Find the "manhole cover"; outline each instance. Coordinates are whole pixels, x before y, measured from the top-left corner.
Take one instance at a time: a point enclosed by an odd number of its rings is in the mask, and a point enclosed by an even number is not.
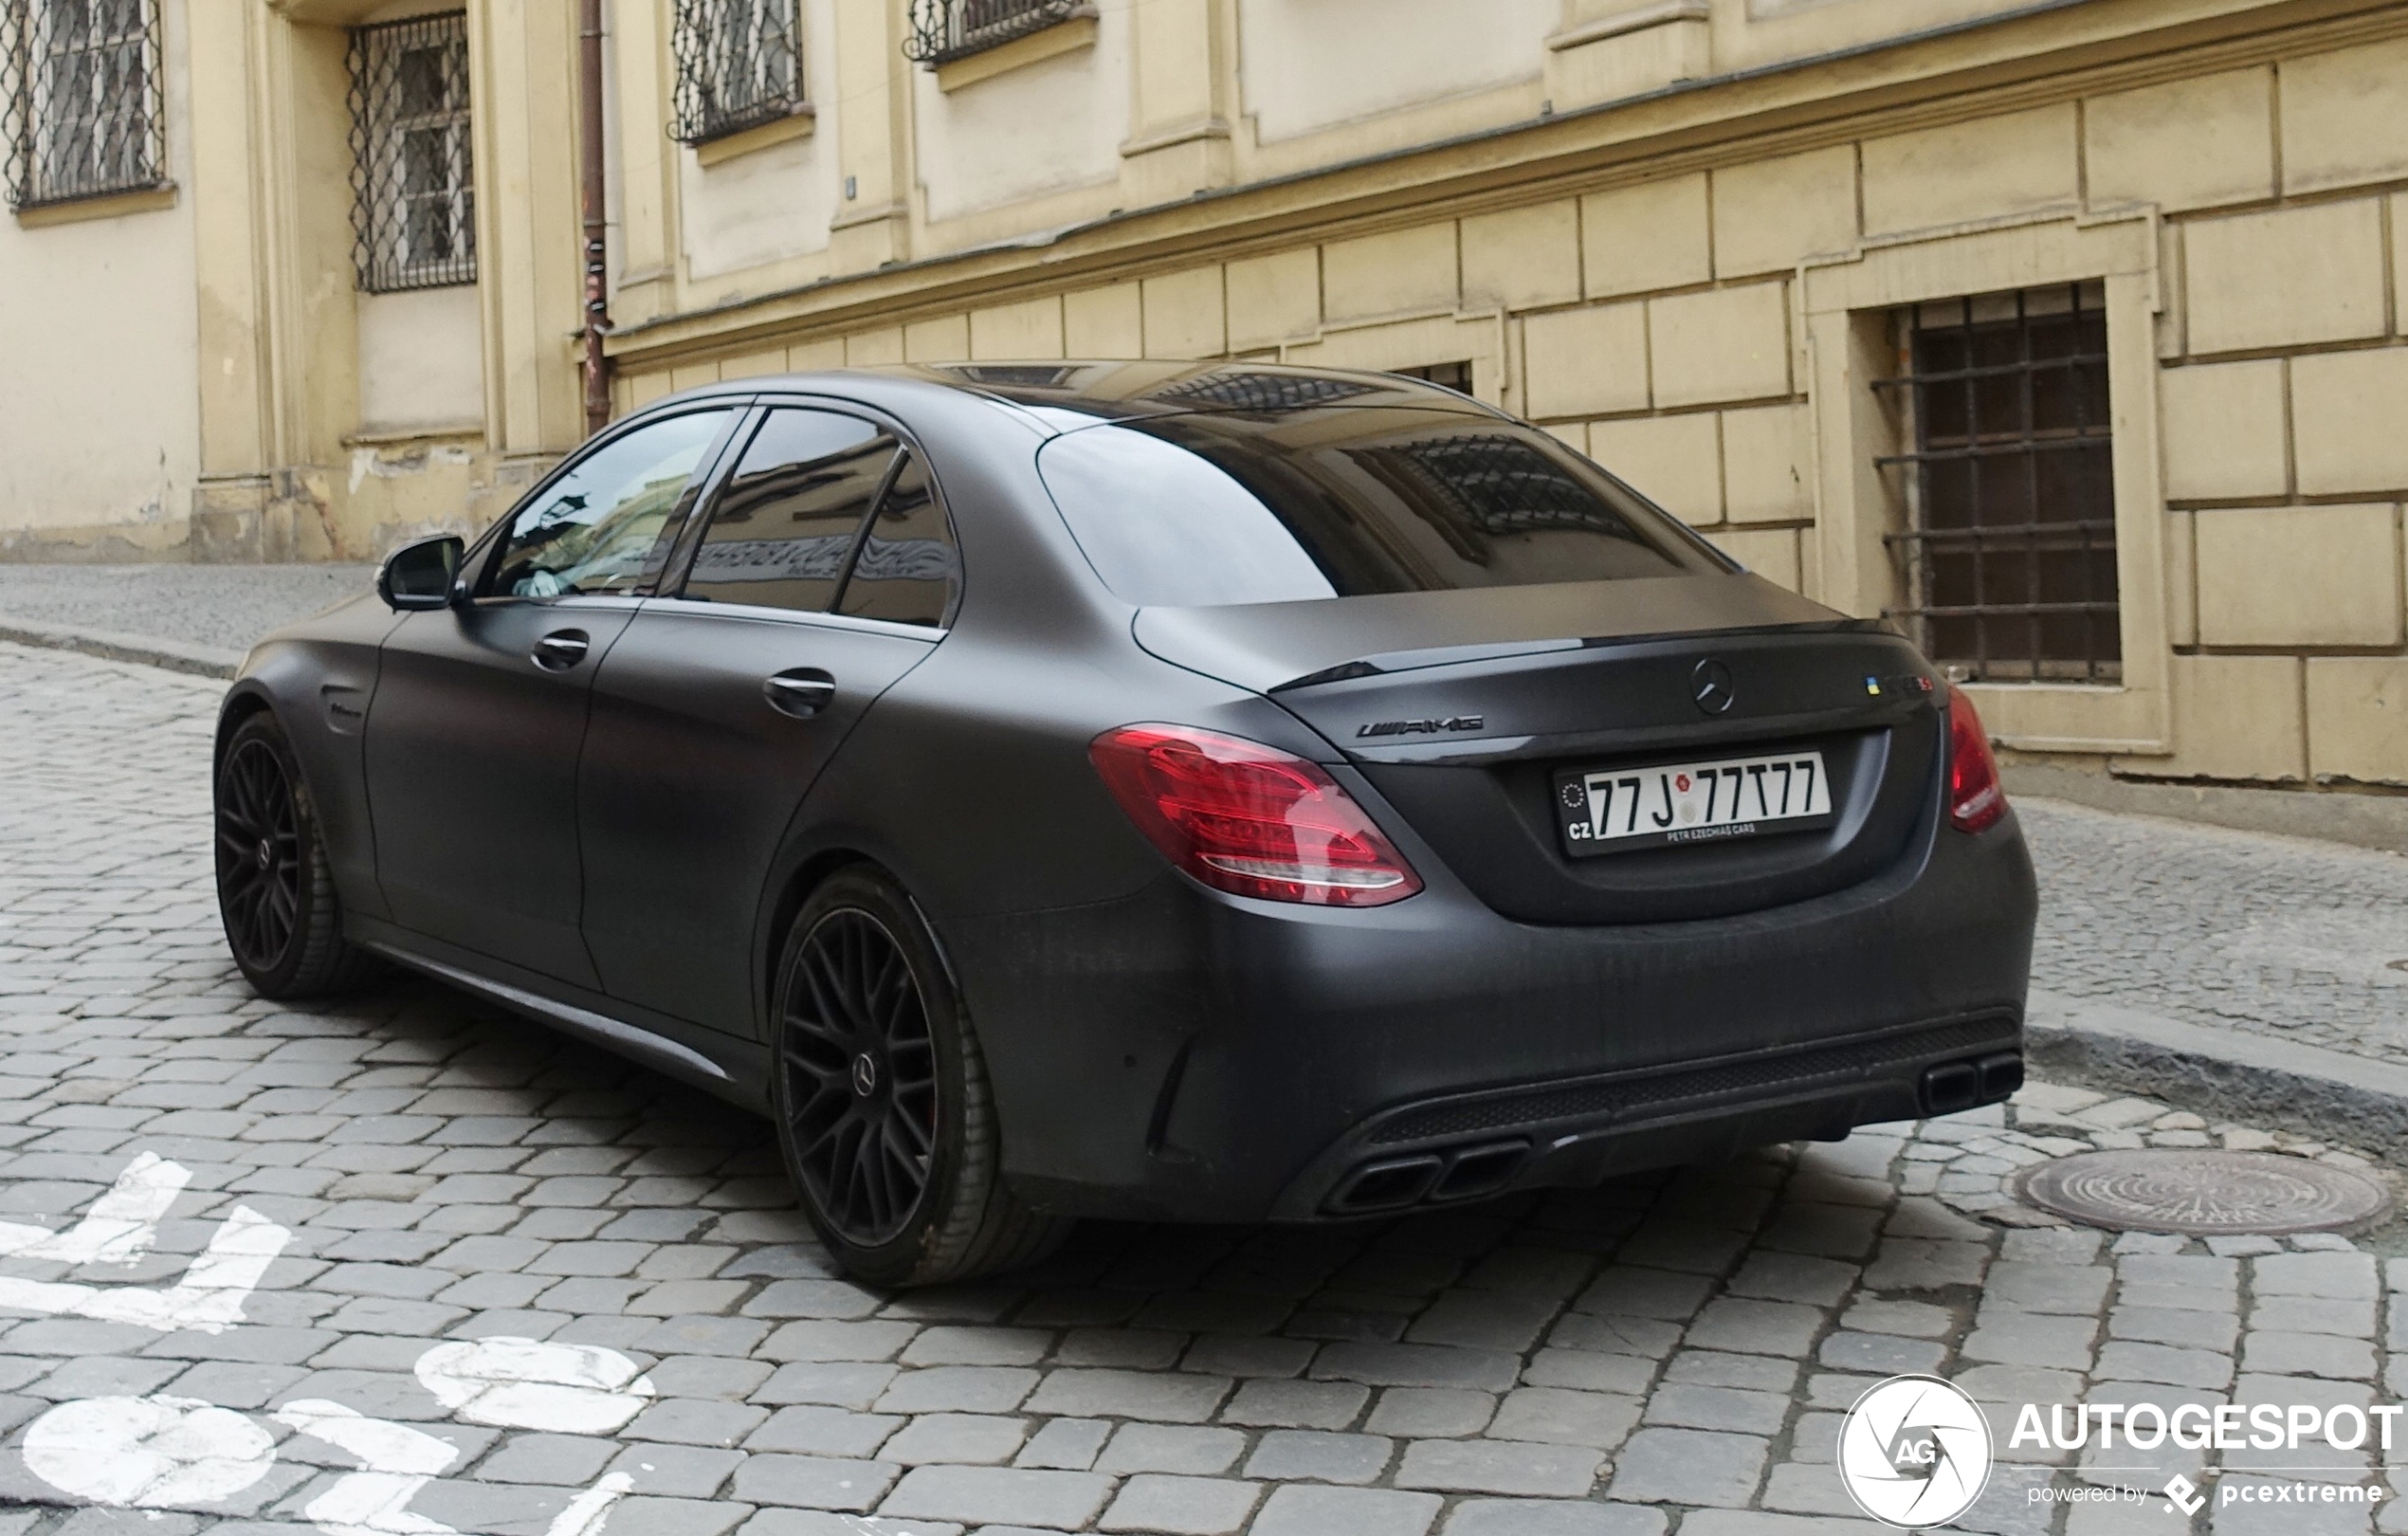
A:
[[[2389,1212],[2392,1198],[2383,1185],[2361,1174],[2303,1159],[2253,1152],[2159,1148],[2087,1153],[2037,1165],[2019,1177],[2021,1198],[2042,1209],[2090,1226],[2111,1230],[2209,1235],[2330,1231],[2366,1226]]]

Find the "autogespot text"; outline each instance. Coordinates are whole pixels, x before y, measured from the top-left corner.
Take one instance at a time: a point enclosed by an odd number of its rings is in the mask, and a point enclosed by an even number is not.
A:
[[[2168,1409],[2153,1403],[2052,1405],[2045,1417],[2039,1404],[2023,1405],[2009,1442],[2011,1450],[2028,1446],[2072,1451],[2095,1442],[2104,1451],[2119,1444],[2146,1451],[2169,1442],[2182,1449],[2298,1451],[2304,1440],[2343,1451],[2359,1449],[2373,1436],[2381,1450],[2392,1451],[2403,1404],[2318,1406],[2304,1404],[2207,1405],[2188,1402]]]

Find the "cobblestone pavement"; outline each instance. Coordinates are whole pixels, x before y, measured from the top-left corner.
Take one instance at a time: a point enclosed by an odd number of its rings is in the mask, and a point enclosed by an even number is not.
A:
[[[2188,1521],[2155,1491],[2178,1470],[2214,1492],[2381,1476],[2367,1450],[2225,1455],[2214,1471],[2175,1453],[2009,1447],[2021,1403],[2370,1403],[2408,1394],[2408,1269],[2398,1235],[2197,1242],[2055,1227],[2000,1193],[2016,1168],[2095,1146],[2238,1144],[2357,1164],[2350,1150],[2201,1121],[2149,1102],[2034,1084],[2012,1106],[1473,1210],[1328,1231],[1091,1226],[1044,1268],[973,1287],[885,1296],[836,1280],[796,1218],[761,1126],[642,1071],[426,985],[399,982],[336,1008],[290,1009],[252,997],[224,960],[207,889],[203,762],[216,685],[79,656],[0,646],[0,1536],[259,1535],[880,1536],[1031,1529],[1311,1536],[1829,1536],[1874,1528],[1852,1510],[1832,1464],[1840,1413],[1878,1378],[1911,1370],[1949,1376],[1989,1406],[2004,1461],[1963,1527],[2007,1536],[2408,1530],[2391,1507],[2213,1502]],[[2143,1489],[2114,1505],[2037,1501],[2034,1489]]]
[[[40,623],[149,636],[241,651],[268,630],[308,614],[365,588],[374,579],[374,566],[349,564],[194,565],[188,564],[66,565],[0,563],[0,615]]]
[[[2106,1000],[2199,1023],[2272,1034],[2398,1062],[2408,1062],[2408,857],[2336,845],[2100,812],[2062,802],[2026,802],[2018,808],[2038,869],[2043,896],[2034,984],[2069,996]]]

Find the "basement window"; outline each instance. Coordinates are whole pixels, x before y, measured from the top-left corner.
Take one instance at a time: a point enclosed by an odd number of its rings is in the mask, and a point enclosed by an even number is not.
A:
[[[6,119],[8,195],[12,208],[22,210],[165,186],[165,146],[158,10],[153,0],[16,0],[0,10],[0,118]]]
[[[356,278],[361,291],[379,293],[474,283],[477,277],[468,48],[465,11],[355,28],[350,48],[354,207]]]
[[[1471,362],[1465,360],[1394,370],[1399,375],[1435,384],[1469,396],[1473,393]]]
[[[671,137],[694,146],[805,112],[797,0],[678,0],[673,43],[677,72]]]
[[[933,66],[991,49],[1067,21],[1097,14],[1091,0],[911,0],[910,33],[903,46],[906,58]]]
[[[1894,316],[1899,373],[1876,383],[1899,407],[1903,450],[1875,460],[1895,489],[1904,514],[1886,539],[1897,563],[1904,602],[1889,611],[1933,660],[1961,681],[2113,685],[2123,678],[2104,289],[2095,281],[1922,303]]]

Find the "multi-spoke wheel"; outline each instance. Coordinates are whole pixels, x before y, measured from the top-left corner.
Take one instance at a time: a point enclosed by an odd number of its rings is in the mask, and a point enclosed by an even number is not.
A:
[[[779,1139],[806,1214],[849,1274],[879,1285],[930,1284],[1030,1262],[1057,1242],[1068,1224],[1030,1212],[1012,1196],[999,1176],[1000,1147],[982,1055],[922,918],[900,888],[865,866],[833,875],[806,904],[789,933],[775,996],[777,1047],[772,1088]]]
[[[271,714],[260,713],[247,718],[230,734],[219,759],[214,782],[214,866],[221,916],[233,960],[255,989],[274,998],[337,990],[357,978],[364,958],[341,939],[339,909],[314,816],[288,744]]]
[[[276,750],[263,735],[252,734],[238,741],[221,763],[216,789],[216,870],[224,923],[234,956],[246,971],[274,971],[291,946],[301,900],[301,850],[299,820],[290,780]]]
[[[798,1175],[827,1221],[852,1242],[872,1248],[890,1240],[917,1211],[928,1186],[939,1122],[939,1092],[925,1004],[906,953],[876,917],[854,907],[827,912],[803,937],[794,958],[782,1060]]]

